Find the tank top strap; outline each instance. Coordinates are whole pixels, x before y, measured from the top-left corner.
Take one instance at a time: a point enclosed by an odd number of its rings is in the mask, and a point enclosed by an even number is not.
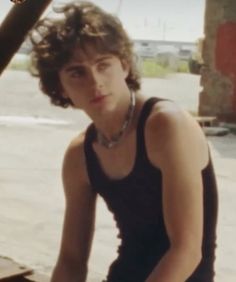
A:
[[[94,186],[95,182],[94,184],[95,179],[101,180],[100,179],[100,175],[102,174],[98,172],[100,172],[100,165],[99,165],[97,157],[92,147],[92,144],[95,138],[96,138],[96,134],[95,127],[93,123],[91,123],[88,127],[86,131],[84,145],[84,150],[86,161],[87,170],[90,181],[93,186]]]
[[[148,159],[146,150],[145,139],[145,133],[144,135],[146,121],[154,105],[160,101],[163,101],[168,99],[164,99],[155,97],[152,97],[148,99],[144,104],[140,114],[138,123],[136,136],[137,140],[137,159],[138,164],[142,165],[143,161],[147,161]]]

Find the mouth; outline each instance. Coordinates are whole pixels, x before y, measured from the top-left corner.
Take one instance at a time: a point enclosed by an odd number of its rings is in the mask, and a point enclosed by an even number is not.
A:
[[[90,100],[91,105],[92,104],[96,104],[101,102],[108,96],[106,95],[98,94],[100,95],[97,95],[93,98]]]

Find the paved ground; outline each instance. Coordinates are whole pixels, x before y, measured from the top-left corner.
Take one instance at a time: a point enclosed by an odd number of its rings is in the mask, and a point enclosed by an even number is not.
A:
[[[6,71],[0,80],[0,219],[0,255],[8,256],[17,261],[24,263],[45,273],[50,273],[56,259],[59,246],[64,203],[60,173],[63,153],[70,139],[88,124],[89,120],[79,112],[58,109],[49,105],[47,99],[37,89],[37,81],[24,73]],[[236,135],[229,135],[224,137],[214,137],[208,138],[212,151],[219,187],[219,198],[220,202],[218,232],[218,242],[216,266],[217,277],[216,282],[235,282],[236,272],[235,262],[236,258],[236,246],[234,242],[236,234],[236,216],[234,211],[236,203]],[[107,211],[103,202],[99,198],[98,205],[98,212],[95,237],[90,263],[89,282],[96,282],[101,281],[105,274],[109,264],[116,255],[116,249],[119,242],[116,237],[117,233],[111,216]],[[144,80],[144,90],[148,96],[155,95],[164,96],[176,100],[185,108],[193,111],[197,110],[197,98],[199,77],[190,75],[179,75],[164,79],[154,79]]]

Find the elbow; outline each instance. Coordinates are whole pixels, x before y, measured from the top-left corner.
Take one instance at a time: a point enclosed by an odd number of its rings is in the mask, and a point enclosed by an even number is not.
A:
[[[187,272],[192,272],[197,268],[200,263],[202,259],[202,250],[200,246],[195,246],[192,244],[186,244],[182,245],[177,247],[178,246],[171,248],[175,254],[176,253],[179,258],[182,258],[182,261],[184,264]]]
[[[196,249],[198,250],[194,250],[191,254],[191,255],[193,258],[193,263],[195,266],[195,268],[198,266],[202,259],[202,253],[201,249]]]
[[[190,268],[194,271],[198,266],[200,263],[202,259],[202,252],[201,248],[191,247],[190,246],[186,252],[187,252],[187,259],[189,263]]]

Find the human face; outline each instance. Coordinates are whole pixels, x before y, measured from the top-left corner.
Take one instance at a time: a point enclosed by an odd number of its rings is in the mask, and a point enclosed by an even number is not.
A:
[[[129,92],[128,87],[125,80],[128,74],[128,66],[124,63],[122,64],[119,58],[112,54],[102,54],[91,51],[85,54],[78,50],[76,50],[72,58],[59,72],[59,76],[63,91],[63,96],[70,98],[74,105],[74,107],[82,109],[91,116],[94,114],[101,114],[102,112],[112,110],[112,106],[114,108],[115,104],[124,92]]]

